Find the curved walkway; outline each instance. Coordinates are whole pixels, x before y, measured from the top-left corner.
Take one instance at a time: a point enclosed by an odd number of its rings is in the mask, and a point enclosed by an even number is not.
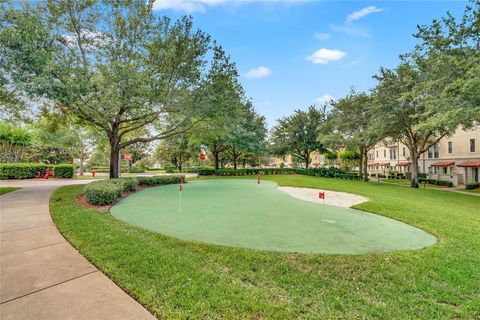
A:
[[[1,241],[0,254],[0,318],[4,320],[12,319],[155,319],[150,313],[117,286],[90,263],[71,246],[56,229],[49,212],[49,201],[51,193],[62,185],[87,183],[92,180],[26,180],[22,181],[1,181],[0,186],[10,186],[23,188],[0,196],[0,237]]]

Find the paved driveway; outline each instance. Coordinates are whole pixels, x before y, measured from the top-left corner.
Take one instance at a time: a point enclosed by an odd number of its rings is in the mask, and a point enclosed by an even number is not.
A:
[[[0,181],[0,186],[8,186],[21,187],[22,189],[0,196],[0,237],[1,241],[0,252],[0,319],[49,319],[155,319],[150,313],[117,286],[90,263],[71,246],[56,229],[49,212],[49,199],[52,192],[57,188],[64,185],[88,183],[92,180],[43,180]]]

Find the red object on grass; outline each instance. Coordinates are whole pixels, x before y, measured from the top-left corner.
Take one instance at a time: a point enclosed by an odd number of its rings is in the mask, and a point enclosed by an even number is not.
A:
[[[183,191],[183,186],[184,185],[180,184],[180,191]]]
[[[323,192],[319,192],[319,197],[320,199],[324,199],[325,197],[325,193]]]
[[[41,179],[41,172],[39,171],[37,171],[37,179]]]
[[[183,183],[185,183],[185,178],[183,176],[181,179],[182,184]]]
[[[95,171],[93,168],[92,170],[91,174],[92,172],[92,177],[95,177]]]

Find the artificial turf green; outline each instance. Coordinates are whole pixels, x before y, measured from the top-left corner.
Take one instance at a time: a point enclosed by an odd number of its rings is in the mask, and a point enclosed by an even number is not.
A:
[[[433,245],[436,241],[435,237],[421,230],[398,221],[377,215],[352,209],[304,201],[277,190],[277,184],[271,181],[264,181],[260,184],[253,180],[222,179],[194,181],[184,185],[181,194],[178,185],[167,185],[146,189],[128,197],[111,208],[112,215],[128,223],[182,239],[237,247],[288,252],[346,254],[355,254],[371,252],[385,252],[406,249],[417,249]],[[180,208],[180,195],[182,199]]]
[[[438,236],[438,244],[422,250],[399,251],[391,253],[355,255],[335,255],[280,253],[187,242],[129,225],[105,213],[83,208],[75,202],[75,197],[83,192],[84,186],[64,186],[53,194],[51,200],[51,213],[59,230],[76,248],[117,284],[159,318],[172,319],[480,319],[480,197],[431,189],[413,189],[393,185],[292,175],[263,177],[283,185],[319,188],[355,193],[370,198],[367,203],[359,204],[356,208],[388,216],[416,226]]]

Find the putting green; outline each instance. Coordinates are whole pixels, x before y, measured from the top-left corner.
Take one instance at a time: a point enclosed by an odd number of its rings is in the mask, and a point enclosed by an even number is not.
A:
[[[259,186],[255,180],[229,180],[205,180],[190,182],[183,186],[181,211],[179,211],[179,185],[169,185],[145,189],[126,198],[111,208],[111,213],[116,217],[128,223],[182,239],[229,246],[287,252],[344,254],[356,254],[372,252],[385,252],[406,249],[417,249],[429,246],[437,242],[435,237],[419,229],[395,220],[353,209],[319,204],[298,199],[276,189],[277,184],[263,180]]]

